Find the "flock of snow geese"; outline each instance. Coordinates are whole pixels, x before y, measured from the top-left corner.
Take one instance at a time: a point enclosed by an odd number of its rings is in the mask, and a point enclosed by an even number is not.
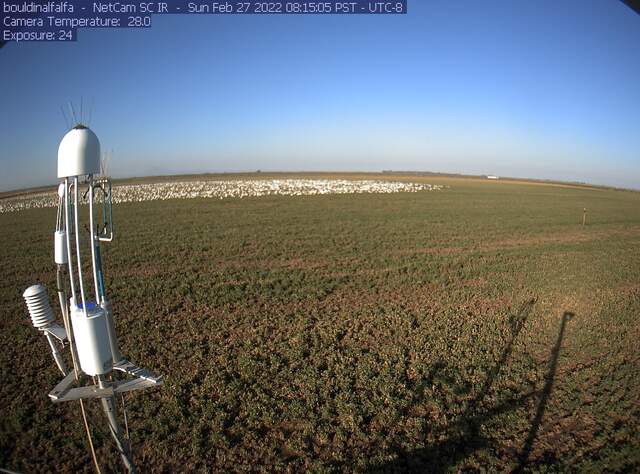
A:
[[[113,190],[113,203],[119,203],[174,199],[213,198],[221,199],[230,198],[244,198],[276,195],[287,196],[303,196],[337,194],[389,193],[435,191],[442,190],[444,186],[419,183],[377,180],[310,179],[285,179],[251,180],[220,180],[169,182],[149,184],[132,184],[114,185]],[[34,208],[57,207],[59,197],[55,191],[16,196],[0,199],[0,213],[12,212]]]

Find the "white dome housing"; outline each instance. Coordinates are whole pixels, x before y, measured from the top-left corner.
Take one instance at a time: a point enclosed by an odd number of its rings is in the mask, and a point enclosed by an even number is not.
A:
[[[100,144],[98,139],[94,132],[79,124],[65,135],[60,143],[58,151],[58,178],[62,178],[92,174],[99,174],[100,170]]]

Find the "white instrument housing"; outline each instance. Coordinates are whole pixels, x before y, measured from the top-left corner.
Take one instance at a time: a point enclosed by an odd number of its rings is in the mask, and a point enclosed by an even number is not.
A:
[[[37,284],[26,289],[23,295],[29,311],[33,326],[38,329],[42,329],[50,325],[54,322],[54,317],[52,309],[49,302],[48,295],[44,286]]]
[[[108,331],[106,314],[103,308],[88,302],[86,314],[84,309],[77,306],[71,301],[71,319],[80,366],[85,373],[91,376],[102,375],[110,372],[113,367],[112,353]]]
[[[68,263],[68,259],[66,243],[66,232],[61,230],[54,232],[54,260],[56,264],[65,265]]]
[[[100,173],[100,144],[98,139],[94,132],[88,128],[79,125],[67,133],[63,138],[59,146],[58,153],[58,178],[73,177]]]

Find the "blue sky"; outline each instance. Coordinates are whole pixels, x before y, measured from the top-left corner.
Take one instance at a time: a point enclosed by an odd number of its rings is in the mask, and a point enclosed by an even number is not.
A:
[[[410,0],[407,16],[155,16],[151,30],[80,30],[77,43],[10,44],[1,49],[0,191],[55,182],[57,145],[67,129],[59,107],[70,100],[94,103],[91,125],[100,138],[104,151],[113,150],[111,172],[116,177],[179,173],[266,170],[422,170],[569,180],[640,188],[640,16],[617,0],[535,1],[447,1]]]

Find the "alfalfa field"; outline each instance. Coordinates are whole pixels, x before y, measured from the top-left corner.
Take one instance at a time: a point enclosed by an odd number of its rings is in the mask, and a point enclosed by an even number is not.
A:
[[[359,472],[522,471],[625,472],[640,471],[640,192],[578,186],[459,178],[377,175],[381,179],[441,185],[443,189],[385,194],[345,194],[179,199],[118,203],[114,208],[116,239],[103,253],[107,291],[113,306],[122,349],[129,359],[165,375],[165,386],[125,397],[134,460],[142,472]],[[54,207],[0,213],[0,467],[22,472],[92,471],[92,464],[77,403],[52,404],[46,395],[60,379],[45,341],[31,326],[21,295],[26,286],[41,281],[55,302],[53,251]],[[98,456],[105,471],[123,470],[96,405],[89,409]]]

